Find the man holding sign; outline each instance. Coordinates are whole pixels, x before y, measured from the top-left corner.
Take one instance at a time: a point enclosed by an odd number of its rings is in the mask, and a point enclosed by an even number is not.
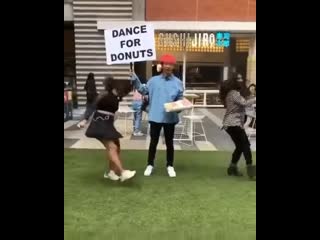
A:
[[[175,57],[169,54],[161,56],[160,60],[162,67],[162,72],[160,75],[152,77],[147,83],[147,85],[142,85],[134,73],[132,79],[134,86],[141,94],[149,96],[149,113],[150,133],[151,139],[149,147],[148,160],[148,164],[144,174],[146,176],[150,176],[153,171],[157,145],[159,140],[161,129],[164,128],[164,132],[167,151],[167,169],[169,177],[176,177],[176,173],[173,166],[174,158],[174,147],[173,142],[175,126],[179,121],[178,112],[166,112],[163,104],[183,99],[183,86],[182,81],[173,75],[173,71],[176,61]]]

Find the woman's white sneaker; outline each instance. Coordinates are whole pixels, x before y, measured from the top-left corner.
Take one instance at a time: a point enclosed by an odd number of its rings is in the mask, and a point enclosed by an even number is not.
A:
[[[87,122],[86,120],[84,120],[80,121],[77,125],[77,126],[79,129],[84,128]]]
[[[120,181],[122,182],[130,179],[134,177],[136,173],[136,171],[124,170],[121,175],[120,177]]]
[[[118,181],[120,178],[115,172],[111,170],[107,175],[106,171],[104,174],[104,178],[106,178],[114,181]]]

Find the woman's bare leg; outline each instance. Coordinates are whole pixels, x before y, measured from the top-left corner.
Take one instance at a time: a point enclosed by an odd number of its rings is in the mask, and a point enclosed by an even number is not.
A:
[[[124,170],[122,166],[121,160],[120,160],[118,152],[119,152],[119,148],[117,144],[113,141],[103,141],[105,147],[106,147],[108,159],[109,159],[109,164],[110,170],[114,170],[117,173],[121,172],[120,173]]]
[[[110,158],[109,161],[109,170],[110,170],[114,171],[119,177],[121,174],[121,172],[113,162],[113,160],[112,162]],[[117,151],[119,159],[121,159],[120,156],[120,144],[119,140],[116,140],[114,141],[118,148],[116,149],[119,151]],[[109,153],[108,156],[109,158]]]
[[[112,166],[113,170],[115,168],[119,171],[115,172],[120,175],[120,181],[122,182],[127,180],[130,179],[135,176],[136,172],[137,171],[132,171],[123,169],[121,160],[119,155],[120,151],[120,145],[119,141],[115,141],[109,140],[110,141],[105,141],[104,144],[106,148],[108,153],[109,159],[112,163],[113,164],[108,166]]]

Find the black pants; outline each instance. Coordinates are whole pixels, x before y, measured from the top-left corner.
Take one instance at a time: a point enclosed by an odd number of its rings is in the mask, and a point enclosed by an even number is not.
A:
[[[239,126],[234,126],[236,127],[228,127],[226,130],[227,132],[231,137],[236,147],[235,151],[233,152],[232,159],[232,164],[237,164],[240,159],[242,153],[243,153],[246,161],[247,166],[252,164],[252,155],[250,147],[250,143],[248,139],[247,135],[244,129]]]
[[[167,159],[167,166],[173,166],[174,158],[174,147],[173,140],[174,136],[175,124],[150,122],[150,135],[151,139],[149,147],[148,158],[148,165],[154,165],[154,161],[156,153],[157,146],[159,141],[160,134],[162,127],[164,128],[164,132],[167,151],[166,153]]]

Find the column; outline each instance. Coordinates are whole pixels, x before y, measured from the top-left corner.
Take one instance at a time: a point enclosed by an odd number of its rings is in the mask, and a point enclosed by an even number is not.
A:
[[[223,68],[224,66],[223,73],[223,79],[222,79],[223,81],[227,80],[230,76],[229,75],[231,64],[231,38],[230,41],[230,45],[229,47],[225,47],[224,50],[224,63]]]
[[[152,76],[152,61],[146,61],[146,79],[149,80]]]
[[[132,16],[133,20],[136,21],[144,21],[145,19],[145,1],[137,0],[132,0],[133,9]]]
[[[183,73],[182,79],[183,83],[183,88],[186,89],[186,52],[184,49],[183,56],[183,69],[182,67]]]
[[[250,47],[248,56],[247,61],[247,78],[249,81],[248,85],[249,84],[256,84],[256,36],[253,36],[255,37],[251,39],[250,43]]]

